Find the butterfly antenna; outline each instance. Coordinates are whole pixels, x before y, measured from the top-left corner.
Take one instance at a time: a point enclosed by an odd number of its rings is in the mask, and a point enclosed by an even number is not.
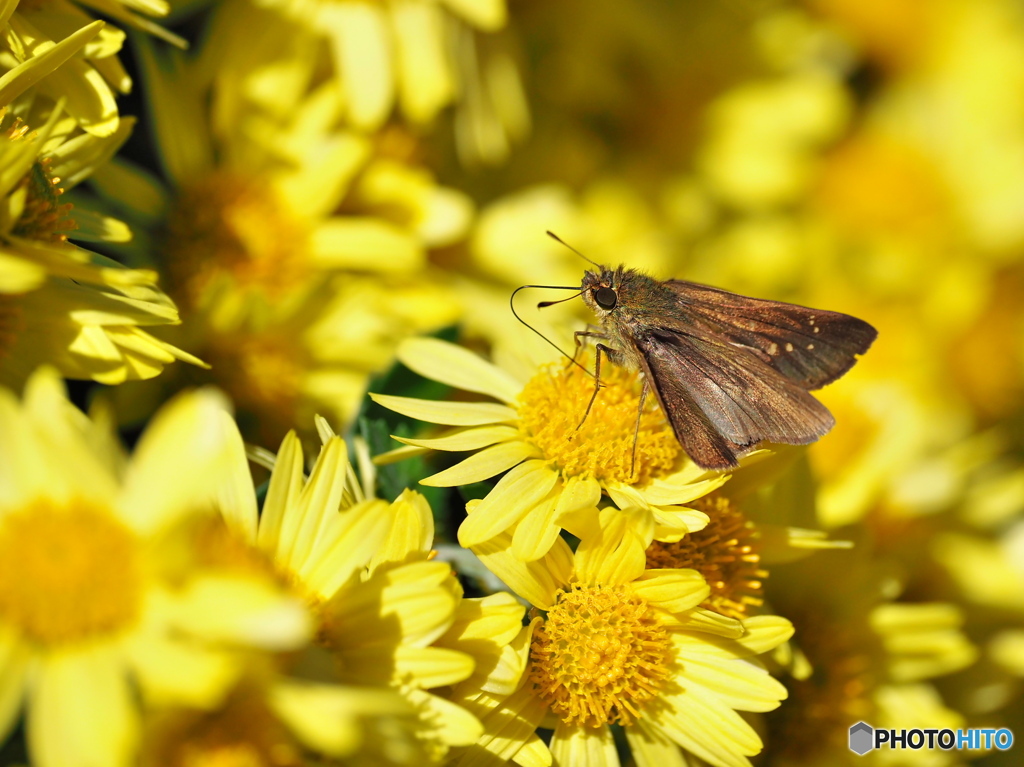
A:
[[[603,268],[602,266],[586,256],[572,246],[567,243],[555,234],[547,229],[546,234],[553,239],[599,269]]]
[[[548,289],[579,290],[575,287],[538,285],[524,285],[514,290],[510,297],[510,309],[518,321],[535,333],[547,343],[557,350],[574,364],[582,369],[589,375],[592,375],[587,369],[553,342],[542,333],[524,320],[516,311],[514,307],[514,298],[517,293],[524,289]],[[578,296],[573,296],[565,300],[569,300]],[[542,302],[542,304],[547,304],[550,302]]]

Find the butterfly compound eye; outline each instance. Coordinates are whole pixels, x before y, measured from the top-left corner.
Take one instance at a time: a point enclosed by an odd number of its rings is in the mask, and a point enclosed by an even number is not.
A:
[[[612,288],[606,287],[602,287],[594,291],[594,298],[597,304],[603,309],[610,310],[615,307],[617,300],[617,294]]]

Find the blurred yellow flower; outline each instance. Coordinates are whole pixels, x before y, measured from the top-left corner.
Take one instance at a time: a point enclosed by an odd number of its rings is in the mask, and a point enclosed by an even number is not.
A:
[[[312,4],[289,0],[274,0],[270,5],[301,21],[328,40],[338,77],[337,86],[344,96],[346,119],[361,130],[377,130],[390,115],[397,100],[408,120],[418,123],[429,123],[442,108],[459,99],[470,97],[459,67],[466,55],[461,37],[467,24],[479,30],[493,32],[506,25],[505,0],[445,0],[441,3],[420,1],[371,3],[360,0],[318,0]]]
[[[408,705],[418,749],[405,763],[416,763],[417,757],[439,761],[451,746],[474,743],[480,733],[479,723],[463,709],[433,692],[437,687],[485,685],[521,626],[523,608],[508,593],[467,601],[448,563],[432,560],[433,519],[424,497],[408,490],[391,504],[367,495],[374,479],[358,480],[348,458],[346,442],[333,435],[322,419],[317,424],[325,443],[308,478],[303,475],[303,451],[293,431],[286,437],[276,458],[263,509],[259,515],[240,437],[230,420],[222,419],[228,431],[233,470],[222,486],[218,504],[233,533],[251,548],[264,553],[273,573],[306,601],[318,625],[318,640],[334,660],[334,680],[360,688],[396,689]]]
[[[781,644],[793,633],[787,620],[767,615],[740,622],[697,607],[709,596],[709,587],[695,570],[645,569],[644,542],[632,532],[625,513],[611,508],[603,513],[597,534],[583,540],[574,554],[561,538],[541,560],[525,563],[511,553],[512,539],[505,533],[472,548],[491,571],[544,614],[534,618],[526,675],[520,688],[510,695],[479,694],[465,704],[480,717],[486,731],[481,743],[465,752],[457,765],[487,764],[488,752],[507,760],[529,745],[537,727],[555,727],[550,746],[555,764],[618,763],[610,724],[622,725],[635,761],[643,767],[683,763],[679,748],[712,765],[742,765],[762,748],[759,736],[736,711],[769,711],[786,697],[784,688],[757,663],[756,656]]]
[[[459,240],[472,218],[472,205],[463,194],[438,186],[427,171],[380,153],[371,138],[340,126],[342,100],[330,80],[310,89],[307,77],[294,74],[282,51],[267,51],[266,59],[253,59],[248,28],[239,27],[226,50],[208,52],[192,62],[141,47],[154,112],[158,115],[159,153],[172,185],[165,190],[140,170],[122,163],[98,179],[102,193],[144,231],[135,248],[143,258],[156,254],[171,292],[188,318],[179,343],[211,362],[211,379],[228,391],[240,409],[240,422],[248,436],[275,445],[289,428],[312,421],[313,412],[328,412],[340,423],[350,419],[358,407],[368,376],[389,366],[397,341],[413,332],[434,329],[453,322],[459,313],[439,275],[428,267],[427,250]],[[281,115],[266,110],[244,97],[289,73],[279,97],[294,106]],[[266,10],[255,16],[261,25],[271,25],[270,40],[289,22]],[[315,57],[304,64],[310,78],[316,66]],[[124,395],[144,404],[145,392]],[[302,39],[302,27],[287,28]]]
[[[896,601],[885,595],[898,593],[899,582],[889,577],[863,546],[846,553],[826,553],[789,566],[773,568],[768,596],[774,608],[792,620],[797,632],[792,644],[776,655],[790,668],[790,677],[784,680],[791,694],[786,706],[766,718],[772,734],[768,749],[773,762],[788,765],[854,764],[848,745],[848,727],[858,721],[871,722],[873,726],[890,728],[933,727],[963,728],[965,717],[946,702],[929,680],[968,667],[977,658],[977,650],[962,630],[962,611],[952,603]],[[908,754],[926,764],[937,752]],[[895,751],[886,755],[897,764],[909,756]]]
[[[729,475],[702,470],[686,458],[671,429],[655,404],[647,403],[636,432],[640,393],[637,374],[612,366],[602,375],[602,389],[585,421],[580,424],[594,390],[594,379],[580,368],[559,363],[535,370],[527,382],[455,345],[431,339],[409,339],[399,349],[399,360],[420,374],[456,388],[490,396],[501,402],[436,402],[386,395],[370,395],[377,403],[409,417],[459,427],[433,439],[397,439],[418,448],[455,451],[480,451],[421,483],[440,487],[470,484],[507,472],[459,530],[459,542],[468,548],[513,529],[513,552],[524,561],[537,560],[551,548],[563,528],[572,530],[586,523],[605,493],[618,507],[640,507],[658,539],[672,540],[706,525],[707,516],[682,505],[722,485]],[[635,465],[633,459],[634,435],[636,439]]]
[[[4,734],[13,726],[22,698],[26,701],[28,743],[33,762],[40,765],[130,764],[139,738],[138,691],[145,699],[207,704],[219,696],[232,675],[233,658],[211,642],[292,648],[306,640],[308,625],[293,600],[269,594],[251,579],[223,578],[209,570],[195,569],[180,577],[181,551],[175,544],[179,528],[208,506],[226,461],[225,443],[217,426],[225,405],[211,391],[184,395],[156,416],[127,464],[96,427],[68,403],[55,373],[43,370],[30,379],[22,404],[8,391],[0,388],[0,550],[5,564],[0,575],[0,640],[3,662]]]
[[[148,718],[139,763],[145,767],[185,767],[228,760],[246,764],[302,764],[310,752],[325,755],[349,765],[395,765],[416,764],[427,757],[415,741],[413,709],[396,691],[337,685],[283,677],[264,667],[254,664],[217,706],[205,709],[175,707],[162,709]]]

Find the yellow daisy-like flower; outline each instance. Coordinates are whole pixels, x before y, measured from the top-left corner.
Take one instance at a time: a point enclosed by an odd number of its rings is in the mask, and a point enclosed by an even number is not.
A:
[[[635,761],[641,767],[685,764],[681,749],[713,765],[743,765],[762,748],[760,738],[737,711],[769,711],[786,697],[785,688],[758,665],[755,656],[779,645],[793,633],[788,620],[766,615],[740,622],[700,608],[710,589],[697,571],[669,569],[645,570],[644,546],[621,511],[608,509],[574,553],[562,539],[541,560],[525,564],[511,553],[512,539],[505,533],[473,549],[490,570],[544,614],[534,618],[524,682],[510,697],[479,693],[464,703],[484,722],[485,734],[478,745],[464,753],[460,765],[487,764],[490,757],[516,758],[538,727],[554,727],[550,748],[556,765],[619,764],[611,728],[614,723],[623,727]]]
[[[56,374],[44,370],[30,380],[22,404],[8,390],[0,389],[0,580],[0,732],[10,732],[24,699],[31,761],[44,767],[60,765],[130,764],[139,738],[138,691],[146,701],[176,701],[208,706],[231,680],[233,657],[210,642],[294,648],[308,637],[308,624],[295,601],[270,594],[250,578],[223,578],[207,570],[179,571],[182,551],[176,544],[179,527],[207,507],[226,459],[225,444],[217,425],[223,412],[222,398],[208,391],[183,396],[155,417],[128,463],[100,429],[67,402]]]
[[[397,100],[406,117],[417,123],[429,123],[441,109],[459,98],[470,98],[467,87],[478,83],[464,83],[460,65],[472,51],[472,44],[461,39],[468,34],[465,24],[483,31],[496,31],[506,24],[505,0],[459,0],[369,3],[358,0],[319,0],[311,5],[297,0],[274,0],[272,5],[301,21],[329,42],[335,67],[339,74],[338,87],[345,96],[347,119],[356,127],[367,130],[378,129],[391,113]]]
[[[523,609],[509,593],[466,600],[449,564],[432,560],[433,519],[424,497],[407,490],[392,504],[368,495],[372,476],[359,483],[349,462],[347,445],[320,420],[317,425],[325,442],[308,478],[304,477],[302,446],[293,431],[286,437],[276,458],[263,509],[259,515],[240,436],[230,420],[222,419],[229,434],[233,468],[218,501],[233,536],[264,556],[272,572],[307,603],[318,625],[318,640],[335,660],[335,678],[346,685],[399,690],[415,719],[418,747],[435,762],[452,746],[473,744],[481,732],[479,722],[463,709],[431,691],[462,683],[483,685],[506,651],[505,647],[520,630]]]
[[[395,690],[352,687],[284,677],[265,664],[254,664],[215,708],[205,709],[175,707],[159,711],[148,719],[139,763],[145,767],[192,767],[205,764],[299,765],[311,752],[342,760],[345,765],[377,764],[400,765],[423,763],[427,756],[415,738],[413,709]]]
[[[960,609],[951,603],[895,602],[881,595],[882,590],[892,592],[898,583],[881,581],[877,562],[860,549],[843,553],[837,552],[773,570],[769,595],[774,608],[788,615],[798,632],[790,646],[780,649],[778,657],[789,668],[790,676],[784,680],[790,692],[789,704],[768,716],[768,729],[774,734],[769,744],[771,760],[782,764],[817,765],[845,764],[849,759],[848,728],[860,720],[885,728],[938,727],[963,728],[965,717],[945,702],[930,680],[971,666],[978,651],[962,630],[964,618]],[[925,752],[891,755],[899,762],[945,764],[946,754]]]
[[[469,224],[473,207],[465,195],[438,186],[426,171],[386,155],[370,138],[340,126],[341,100],[329,81],[310,90],[309,79],[316,75],[317,56],[292,57],[263,43],[280,40],[285,20],[267,10],[250,9],[256,27],[232,26],[223,51],[214,46],[193,62],[142,48],[161,154],[171,184],[165,189],[143,172],[121,162],[99,178],[100,190],[142,230],[137,249],[142,258],[157,258],[171,294],[191,320],[175,341],[212,364],[211,379],[233,397],[246,435],[265,444],[277,444],[289,428],[311,423],[314,412],[329,412],[338,423],[349,420],[358,407],[369,375],[389,367],[397,341],[412,333],[439,328],[456,320],[458,307],[427,259],[428,250],[457,241]],[[271,82],[284,107],[272,111],[253,101]],[[299,27],[287,28],[300,40],[316,45]]]
[[[155,287],[156,274],[145,270],[131,270],[69,243],[68,238],[119,243],[132,235],[121,221],[62,202],[62,195],[82,181],[117,150],[131,131],[132,121],[124,120],[114,134],[102,138],[79,130],[77,121],[58,106],[41,112],[37,131],[12,114],[23,112],[32,120],[38,110],[26,111],[20,103],[4,104],[0,132],[0,287],[0,382],[17,389],[39,364],[56,364],[66,377],[89,378],[109,384],[155,376],[176,359],[202,364],[198,359],[148,334],[142,327],[178,323],[177,308]],[[67,68],[67,58],[103,26],[100,21],[20,64],[4,76],[9,88],[0,91],[0,99],[16,97],[46,73]]]
[[[430,486],[454,486],[476,482],[507,472],[459,530],[459,543],[469,548],[514,528],[513,551],[523,561],[537,560],[551,548],[563,528],[573,531],[606,495],[620,508],[638,507],[644,511],[643,524],[652,528],[656,539],[674,540],[707,524],[705,513],[682,506],[723,484],[728,476],[701,469],[687,459],[666,420],[650,400],[635,431],[640,391],[637,374],[610,365],[602,373],[602,388],[587,418],[579,425],[594,390],[594,379],[579,368],[561,363],[539,369],[525,382],[460,347],[432,339],[409,339],[398,349],[399,360],[418,373],[456,388],[496,397],[501,403],[436,402],[384,395],[370,395],[381,405],[419,420],[460,427],[436,439],[400,439],[419,448],[458,451],[480,451],[454,466],[422,481]],[[632,460],[634,436],[636,440],[636,460]]]
[[[5,34],[0,38],[0,68],[12,69],[54,49],[85,36],[84,45],[73,44],[69,55],[65,56],[66,64],[46,78],[33,81],[33,95],[52,104],[61,102],[83,130],[98,137],[112,136],[120,129],[120,121],[114,90],[126,93],[131,89],[131,80],[116,56],[126,38],[123,32],[100,21],[95,21],[68,2],[56,0],[54,2],[20,3],[14,12],[2,15]]]

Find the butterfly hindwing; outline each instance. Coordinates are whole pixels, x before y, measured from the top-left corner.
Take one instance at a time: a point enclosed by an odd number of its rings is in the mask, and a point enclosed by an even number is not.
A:
[[[761,440],[792,444],[808,444],[826,434],[835,422],[831,414],[803,388],[744,347],[710,341],[702,337],[657,327],[633,339],[641,357],[643,370],[681,444],[694,461],[705,468],[724,469],[736,467],[738,457]]]

